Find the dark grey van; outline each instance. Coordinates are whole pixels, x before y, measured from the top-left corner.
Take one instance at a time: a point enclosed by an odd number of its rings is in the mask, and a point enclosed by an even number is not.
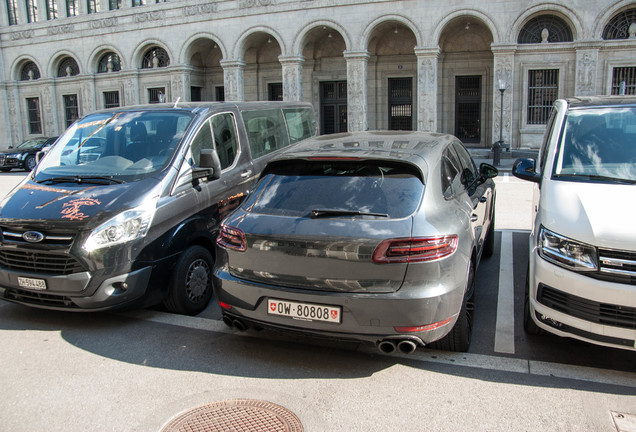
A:
[[[126,306],[145,306],[162,302],[173,312],[195,315],[205,308],[212,296],[211,273],[214,261],[214,244],[220,220],[240,203],[269,159],[281,149],[318,133],[311,104],[277,102],[249,103],[186,103],[175,105],[160,104],[110,109],[89,114],[70,126],[31,174],[0,203],[0,299],[42,308],[81,311],[111,309]]]

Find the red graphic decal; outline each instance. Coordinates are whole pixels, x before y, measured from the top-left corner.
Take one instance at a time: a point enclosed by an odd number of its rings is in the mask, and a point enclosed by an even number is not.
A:
[[[338,311],[336,310],[332,310],[331,313],[332,318],[335,319],[336,319],[338,315]]]
[[[79,211],[81,206],[88,206],[99,205],[102,203],[98,200],[93,198],[81,198],[79,199],[75,199],[63,204],[63,208],[61,212],[62,218],[66,218],[72,220],[83,220],[89,216]]]
[[[276,310],[277,305],[275,303],[271,303],[270,306],[271,310],[274,311]]]

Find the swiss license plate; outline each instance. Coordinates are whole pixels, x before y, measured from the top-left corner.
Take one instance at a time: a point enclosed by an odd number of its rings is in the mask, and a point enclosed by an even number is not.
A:
[[[285,316],[304,321],[320,321],[340,324],[341,320],[341,307],[337,307],[317,304],[302,303],[273,299],[268,299],[268,314],[273,315]]]
[[[20,287],[25,288],[37,290],[46,290],[46,281],[42,279],[38,279],[22,277],[18,277],[18,283]]]

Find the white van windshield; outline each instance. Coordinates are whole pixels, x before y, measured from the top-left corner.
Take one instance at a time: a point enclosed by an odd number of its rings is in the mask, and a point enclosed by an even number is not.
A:
[[[192,113],[184,111],[154,110],[133,112],[129,111],[100,113],[87,116],[69,127],[38,166],[35,180],[39,182],[55,177],[90,178],[110,178],[121,181],[133,181],[151,175],[166,166],[171,159],[185,131],[194,117]]]
[[[636,183],[636,107],[607,107],[571,110],[567,115],[561,138],[559,152],[554,170],[554,177],[563,180],[621,183]]]

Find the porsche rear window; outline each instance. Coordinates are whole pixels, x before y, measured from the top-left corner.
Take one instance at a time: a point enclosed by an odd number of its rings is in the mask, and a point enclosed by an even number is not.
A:
[[[250,212],[298,217],[311,217],[313,211],[326,211],[348,213],[368,214],[374,217],[401,218],[411,215],[418,208],[424,189],[419,170],[408,164],[379,161],[364,161],[320,160],[318,161],[285,161],[269,166],[261,179],[244,204],[244,208]]]

